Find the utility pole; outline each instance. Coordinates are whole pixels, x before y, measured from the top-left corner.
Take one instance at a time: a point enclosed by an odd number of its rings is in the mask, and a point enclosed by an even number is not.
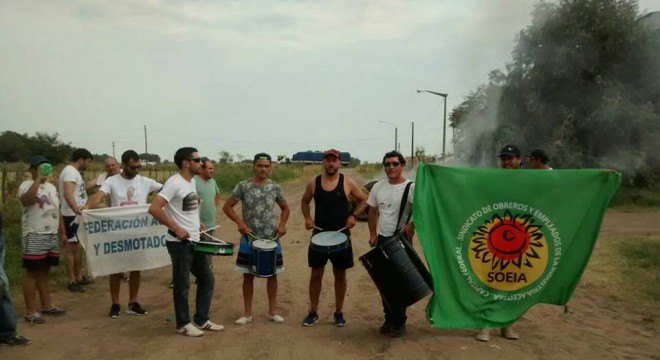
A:
[[[147,128],[145,124],[144,126],[144,131],[145,147],[145,154],[148,154],[147,137]]]
[[[391,122],[379,120],[378,122],[381,123],[393,125],[395,128],[394,146],[394,150],[397,151],[398,137],[398,129],[397,125]]]
[[[397,150],[398,136],[398,127],[395,127],[395,145],[394,150],[397,151],[399,150]]]
[[[412,127],[411,146],[411,169],[414,168],[414,147],[414,122],[412,122]]]
[[[113,140],[112,144],[112,148],[113,150],[112,154],[113,152],[113,158],[116,158],[115,153],[115,143]]]
[[[418,94],[424,92],[439,96],[444,98],[444,107],[443,128],[443,132],[442,153],[442,160],[444,161],[446,154],[446,116],[447,100],[448,94],[446,93],[441,93],[433,91],[425,90],[416,90]]]

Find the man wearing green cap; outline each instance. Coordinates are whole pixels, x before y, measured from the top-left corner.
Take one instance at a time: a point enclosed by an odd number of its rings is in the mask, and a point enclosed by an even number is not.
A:
[[[252,312],[253,282],[255,276],[250,268],[251,243],[254,238],[263,239],[276,239],[276,250],[275,273],[267,278],[267,290],[269,306],[269,320],[278,323],[284,322],[283,317],[277,313],[276,307],[277,285],[277,274],[283,270],[282,248],[279,240],[286,232],[286,223],[289,217],[290,209],[283,195],[281,187],[269,178],[271,170],[271,156],[265,153],[257,153],[253,159],[254,171],[254,176],[237,184],[223,206],[223,210],[228,217],[237,224],[238,230],[241,235],[239,250],[236,262],[236,269],[243,274],[244,315],[235,321],[237,325],[245,325],[252,322]],[[281,210],[280,220],[277,225],[274,209],[276,203]],[[242,217],[238,216],[233,208],[240,201],[242,205]]]

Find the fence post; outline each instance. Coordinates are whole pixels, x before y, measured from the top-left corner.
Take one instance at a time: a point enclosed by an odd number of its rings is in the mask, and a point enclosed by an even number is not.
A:
[[[2,204],[4,207],[6,194],[7,178],[8,175],[7,170],[7,162],[3,160],[2,179],[1,192],[0,196],[2,197]]]

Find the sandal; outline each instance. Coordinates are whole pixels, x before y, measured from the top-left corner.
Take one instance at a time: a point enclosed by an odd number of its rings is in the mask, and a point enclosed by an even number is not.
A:
[[[25,316],[25,321],[29,323],[42,324],[46,322],[46,320],[39,312],[33,314]]]

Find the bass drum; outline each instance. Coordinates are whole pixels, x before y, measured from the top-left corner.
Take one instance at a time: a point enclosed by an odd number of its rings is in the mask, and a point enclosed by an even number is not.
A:
[[[389,238],[385,239],[359,259],[376,285],[382,297],[390,308],[397,308],[410,306],[428,295],[432,292],[432,285],[431,276],[414,249],[401,233],[399,233]]]

